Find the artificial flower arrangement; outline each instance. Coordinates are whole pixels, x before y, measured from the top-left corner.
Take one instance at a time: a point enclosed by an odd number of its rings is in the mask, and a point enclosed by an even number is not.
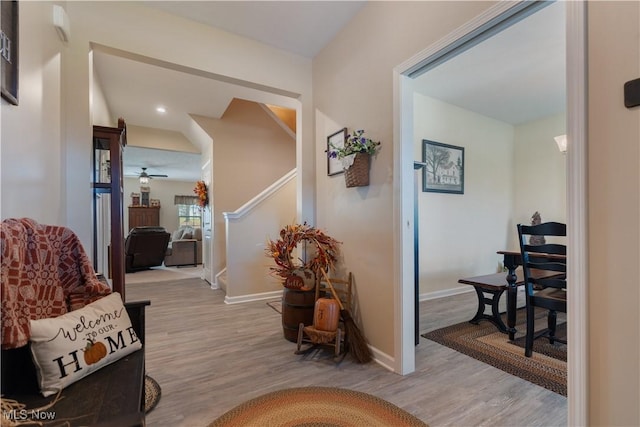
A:
[[[197,195],[198,199],[198,205],[201,209],[207,206],[209,202],[208,194],[208,190],[207,186],[204,181],[201,180],[196,182],[196,185],[193,191]]]
[[[318,229],[309,225],[305,222],[304,224],[287,225],[279,232],[280,238],[275,241],[269,239],[264,253],[275,260],[276,266],[270,267],[270,272],[277,277],[284,279],[284,286],[291,289],[303,289],[304,283],[298,279],[296,272],[313,272],[318,278],[321,270],[328,271],[336,262],[339,250],[337,246],[341,243]],[[294,259],[293,252],[300,243],[312,243],[313,256],[308,259]]]
[[[370,138],[364,136],[364,130],[360,129],[353,132],[353,134],[348,134],[345,142],[342,147],[337,147],[330,143],[330,149],[326,151],[330,158],[342,159],[344,168],[348,168],[353,162],[354,155],[358,153],[365,153],[371,155],[376,154],[380,147],[381,143],[378,141],[374,141]]]

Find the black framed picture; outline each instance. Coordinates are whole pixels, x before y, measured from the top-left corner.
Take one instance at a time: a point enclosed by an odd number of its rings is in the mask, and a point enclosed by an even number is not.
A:
[[[464,147],[460,147],[423,139],[422,155],[422,159],[425,164],[423,171],[423,192],[430,192],[464,194]]]
[[[336,148],[343,148],[347,137],[347,129],[346,127],[328,136],[327,141],[327,174],[330,176],[342,173],[344,172],[343,167],[341,160],[336,157],[332,157],[328,154]]]
[[[0,25],[0,50],[2,78],[0,88],[1,96],[13,105],[18,105],[18,5],[18,1],[0,0],[0,14],[1,18]]]

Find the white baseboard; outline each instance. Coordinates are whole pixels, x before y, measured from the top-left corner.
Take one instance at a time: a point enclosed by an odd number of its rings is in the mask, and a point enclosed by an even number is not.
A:
[[[373,361],[381,366],[386,369],[392,372],[395,372],[393,367],[395,364],[395,359],[391,356],[385,353],[374,347],[369,346],[373,357]]]
[[[226,267],[225,267],[217,273],[214,277],[214,281],[211,285],[213,290],[214,289],[222,289],[226,291],[226,283],[222,283],[224,282],[224,277],[223,277],[226,273]]]
[[[470,292],[474,292],[473,286],[464,285],[464,286],[436,291],[420,294],[419,301],[424,301],[437,299],[451,296],[465,293]]]
[[[241,296],[233,297],[226,296],[224,300],[225,304],[236,304],[270,299],[274,299],[282,297],[282,290],[277,291],[273,291],[262,293],[245,295]]]

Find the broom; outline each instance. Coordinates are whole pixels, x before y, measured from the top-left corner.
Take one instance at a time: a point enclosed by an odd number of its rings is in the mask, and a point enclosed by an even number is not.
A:
[[[320,269],[330,289],[333,296],[338,303],[343,321],[345,326],[346,334],[349,341],[348,350],[349,352],[357,363],[368,363],[373,359],[365,337],[364,336],[357,326],[348,309],[345,309],[325,271]]]

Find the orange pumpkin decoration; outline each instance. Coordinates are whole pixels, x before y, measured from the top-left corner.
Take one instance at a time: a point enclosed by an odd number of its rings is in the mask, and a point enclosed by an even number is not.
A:
[[[107,355],[106,346],[101,342],[94,342],[89,339],[87,345],[84,351],[84,359],[88,366],[89,365],[96,363]]]
[[[339,321],[340,309],[338,303],[335,299],[324,298],[320,298],[315,302],[314,319],[313,325],[317,330],[324,331],[333,332],[337,330]]]

